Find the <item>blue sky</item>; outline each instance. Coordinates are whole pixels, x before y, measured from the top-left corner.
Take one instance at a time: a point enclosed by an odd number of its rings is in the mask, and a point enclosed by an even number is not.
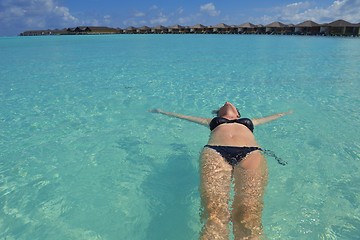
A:
[[[246,22],[251,22],[255,24],[266,24],[276,21],[296,24],[306,20],[312,20],[319,23],[331,22],[340,18],[355,23],[360,23],[360,0],[329,0],[311,1],[271,0],[266,1],[252,0],[200,0],[185,1],[157,0],[130,0],[125,1],[113,0],[89,0],[85,1],[67,0],[0,0],[0,36],[7,36],[16,35],[26,30],[49,29],[71,27],[87,25],[116,27],[141,26],[154,26],[159,25],[170,26],[176,24],[190,26],[200,23],[204,25],[214,25],[219,23],[234,24],[240,24]]]

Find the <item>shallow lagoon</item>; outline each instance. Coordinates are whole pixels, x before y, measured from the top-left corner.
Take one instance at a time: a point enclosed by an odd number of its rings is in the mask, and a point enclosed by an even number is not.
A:
[[[244,117],[259,117],[290,109],[295,110],[293,115],[255,129],[255,134],[261,146],[272,150],[289,162],[285,167],[278,165],[274,159],[268,158],[270,176],[266,194],[263,221],[265,232],[269,239],[353,239],[360,235],[359,154],[359,82],[360,39],[315,37],[230,35],[114,35],[108,36],[22,37],[0,38],[0,50],[5,57],[0,59],[0,120],[1,124],[0,137],[0,238],[12,239],[197,239],[200,228],[198,182],[198,156],[209,135],[209,129],[191,123],[148,113],[148,109],[155,107],[191,115],[211,117],[211,111],[227,100],[237,104]]]

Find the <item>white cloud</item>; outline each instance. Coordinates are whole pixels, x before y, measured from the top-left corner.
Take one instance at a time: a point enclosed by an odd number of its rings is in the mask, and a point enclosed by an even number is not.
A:
[[[135,17],[144,17],[145,15],[145,13],[141,12],[136,12],[132,15]]]
[[[158,9],[158,6],[156,5],[154,5],[150,7],[149,10],[154,10]]]
[[[160,14],[160,15],[155,18],[151,19],[150,22],[153,25],[159,24],[163,24],[167,23],[168,19],[168,17],[167,17],[161,13]]]
[[[326,8],[318,8],[310,9],[299,14],[298,13],[298,17],[303,19],[308,18],[312,18],[319,21],[330,21],[338,19],[343,19],[352,22],[360,22],[360,0],[341,0],[339,1],[334,1],[333,4]]]
[[[178,19],[178,23],[181,24],[186,24],[192,22],[194,18],[193,16],[188,16],[186,17],[181,17]]]
[[[185,10],[181,7],[177,9],[177,13],[180,14],[182,14],[184,11]]]
[[[200,6],[200,11],[203,12],[204,12],[211,16],[218,16],[220,13],[220,11],[217,11],[215,5],[212,3],[208,3]]]
[[[184,16],[179,18],[178,21],[179,24],[197,24],[201,16],[201,14],[197,13],[198,14],[193,14],[188,16]]]
[[[333,2],[330,6],[321,8],[314,6],[309,2],[298,2],[281,7],[277,7],[273,9],[275,15],[265,15],[260,18],[260,22],[267,23],[274,21],[282,21],[287,22],[298,23],[307,20],[312,20],[319,23],[330,22],[339,19],[343,19],[352,22],[356,23],[360,22],[360,0],[338,0]]]
[[[103,18],[103,19],[106,24],[110,24],[111,22],[111,16],[109,15],[105,15]]]
[[[156,25],[163,25],[167,23],[168,23],[169,19],[168,15],[164,14],[162,9],[155,5],[151,6],[147,11],[143,12],[138,11],[129,18],[122,21],[124,27],[132,26],[139,27],[137,26],[147,25],[149,24],[153,26]]]
[[[62,17],[63,20],[72,22],[73,21],[77,21],[79,20],[75,17],[70,14],[72,13],[70,13],[68,8],[60,6],[55,6],[51,11],[55,13],[57,16]]]
[[[69,8],[60,5],[54,0],[33,0],[29,1],[19,0],[2,0],[0,3],[0,24],[2,27],[1,34],[6,31],[14,31],[14,29],[22,29],[17,31],[19,31],[40,28],[44,28],[61,27],[72,26],[80,23],[80,20],[71,14]],[[14,34],[18,34],[18,32]]]

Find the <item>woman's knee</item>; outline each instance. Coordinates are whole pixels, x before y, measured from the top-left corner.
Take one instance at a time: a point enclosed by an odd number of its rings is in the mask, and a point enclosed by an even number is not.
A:
[[[236,209],[236,210],[232,212],[232,219],[234,231],[235,239],[259,239],[258,237],[262,235],[262,233],[261,212],[257,212],[249,211],[242,209]]]
[[[205,218],[208,220],[217,220],[223,223],[224,224],[229,222],[230,218],[230,212],[227,204],[223,203],[221,203],[209,202],[205,208],[206,214]]]

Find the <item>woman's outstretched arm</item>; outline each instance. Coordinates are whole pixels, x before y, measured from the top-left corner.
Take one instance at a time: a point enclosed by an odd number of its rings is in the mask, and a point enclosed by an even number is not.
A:
[[[289,112],[284,112],[271,115],[266,117],[260,118],[256,118],[252,119],[252,121],[255,126],[258,125],[266,123],[277,119],[286,115],[292,114],[294,112],[291,110],[287,111]]]
[[[165,115],[177,118],[186,120],[192,122],[207,126],[208,126],[211,120],[210,118],[205,118],[190,116],[180,114],[171,112],[167,112],[159,109],[152,109],[148,111],[154,113],[159,113]]]

